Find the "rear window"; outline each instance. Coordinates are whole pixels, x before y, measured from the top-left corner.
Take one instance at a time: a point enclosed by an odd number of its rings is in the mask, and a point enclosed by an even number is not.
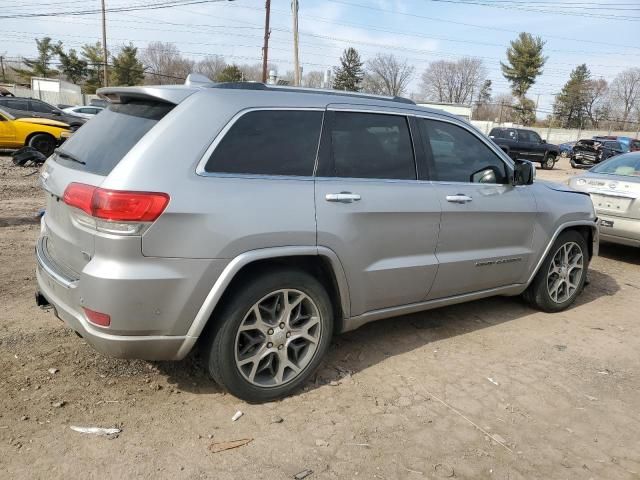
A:
[[[64,155],[55,155],[55,161],[68,167],[104,176],[108,175],[121,160],[148,131],[175,106],[170,104],[153,102],[132,102],[124,104],[112,104],[70,137],[59,149]]]

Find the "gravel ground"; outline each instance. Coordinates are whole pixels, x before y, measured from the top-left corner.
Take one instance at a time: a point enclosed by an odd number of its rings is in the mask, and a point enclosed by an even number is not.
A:
[[[304,391],[283,401],[251,406],[221,392],[206,376],[195,355],[174,363],[116,360],[99,355],[58,320],[33,304],[35,285],[33,247],[38,228],[32,215],[44,204],[33,168],[13,168],[8,157],[0,157],[0,299],[4,312],[0,322],[0,478],[87,478],[266,479],[289,478],[307,469],[313,471],[307,479],[341,478],[622,479],[640,479],[640,316],[640,255],[636,249],[605,245],[591,266],[590,283],[572,310],[552,315],[536,312],[516,298],[494,298],[375,323],[336,338],[324,367]],[[70,426],[117,427],[122,432],[111,439],[73,432]],[[539,177],[561,180],[572,174],[564,159],[554,171],[538,171]],[[211,444],[251,438],[243,447],[214,453]],[[238,421],[230,421],[238,409],[245,413]]]

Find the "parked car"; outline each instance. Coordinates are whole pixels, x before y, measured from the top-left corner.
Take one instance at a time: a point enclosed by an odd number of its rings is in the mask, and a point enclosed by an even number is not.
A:
[[[517,128],[509,128],[497,127],[490,130],[489,137],[513,159],[523,159],[535,162],[540,163],[543,169],[553,169],[558,157],[560,154],[560,150],[558,146],[546,143],[535,131]]]
[[[108,106],[108,102],[106,100],[99,98],[93,98],[95,99],[91,99],[89,105],[91,106],[95,106],[105,108]]]
[[[70,114],[82,117],[83,118],[90,119],[92,118],[103,110],[103,107],[91,106],[76,106],[70,107],[64,109],[63,111]]]
[[[624,153],[624,147],[617,141],[606,140],[602,141],[589,139],[584,139],[576,142],[572,150],[570,159],[570,163],[573,168],[589,168],[596,164],[601,162],[613,156]]]
[[[62,110],[54,106],[40,100],[28,98],[16,97],[10,97],[0,97],[0,108],[10,113],[17,118],[45,118],[58,121],[67,124],[73,132],[86,122],[84,118],[66,113]]]
[[[570,158],[573,147],[574,146],[576,142],[567,142],[559,145],[558,146],[560,153],[560,157],[565,158]]]
[[[635,151],[640,151],[640,140],[629,137],[623,136],[594,136],[593,139],[599,141],[616,141],[620,143],[623,147],[624,153]]]
[[[590,197],[565,186],[534,180],[535,168],[531,162],[512,159],[479,131],[455,115],[416,106],[411,100],[340,92],[326,92],[253,83],[194,84],[189,77],[187,85],[101,88],[100,95],[115,102],[81,129],[45,163],[41,179],[48,201],[36,249],[39,305],[52,304],[54,312],[98,350],[113,356],[152,359],[182,359],[198,341],[211,376],[234,395],[249,401],[265,401],[286,396],[309,380],[328,350],[333,334],[353,330],[371,321],[495,295],[521,295],[541,311],[556,312],[570,307],[582,289],[590,259],[597,253],[598,231]]]
[[[31,146],[47,156],[51,155],[56,147],[64,141],[70,136],[70,129],[69,125],[54,120],[33,118],[16,118],[8,112],[0,108],[0,148],[5,149],[17,149],[26,146]]]
[[[640,152],[631,152],[611,158],[597,165],[581,175],[569,179],[567,183],[577,190],[590,193],[600,224],[600,236],[601,240],[615,243],[640,247]]]

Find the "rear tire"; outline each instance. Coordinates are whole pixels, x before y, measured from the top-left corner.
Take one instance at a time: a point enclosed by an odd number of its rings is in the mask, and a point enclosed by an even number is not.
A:
[[[556,156],[551,154],[550,154],[543,160],[542,164],[542,168],[548,170],[549,170],[553,169],[556,162]]]
[[[564,310],[572,304],[584,287],[589,261],[587,243],[583,235],[573,229],[561,233],[554,243],[533,280],[523,295],[526,301],[534,307],[545,312],[556,312]]]
[[[56,140],[53,136],[44,133],[40,133],[35,135],[30,138],[28,142],[28,146],[32,147],[39,151],[47,157],[53,154],[57,144]]]
[[[571,159],[570,162],[571,167],[575,169],[576,167],[577,169],[577,165],[574,159]]]
[[[329,296],[320,282],[306,272],[290,269],[281,269],[252,278],[244,284],[215,313],[216,326],[206,342],[208,371],[216,382],[235,396],[249,402],[266,402],[287,396],[302,386],[318,368],[329,347],[333,332],[333,310]]]

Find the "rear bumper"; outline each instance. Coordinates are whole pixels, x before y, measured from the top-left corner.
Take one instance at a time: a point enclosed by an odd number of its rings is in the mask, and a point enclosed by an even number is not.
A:
[[[163,336],[115,335],[93,326],[87,320],[82,311],[75,308],[73,303],[75,291],[59,282],[51,273],[46,271],[39,258],[36,274],[39,291],[48,301],[54,309],[57,317],[64,321],[68,326],[78,333],[92,346],[100,352],[109,356],[124,358],[132,358],[152,360],[179,360],[189,352],[179,355],[182,344],[190,337],[184,336]]]
[[[55,310],[57,316],[80,335],[97,350],[109,356],[153,360],[178,360],[186,356],[196,339],[187,334],[198,310],[226,262],[210,260],[147,258],[117,262],[112,259],[101,258],[96,255],[85,267],[80,274],[66,270],[48,255],[44,234],[36,246],[37,269],[36,274],[39,291]],[[82,307],[111,315],[110,327],[97,326],[89,322]]]
[[[640,220],[636,219],[630,219],[621,217],[604,215],[598,212],[600,223],[600,240],[624,245],[640,247]],[[612,227],[602,225],[602,220],[613,223]]]

